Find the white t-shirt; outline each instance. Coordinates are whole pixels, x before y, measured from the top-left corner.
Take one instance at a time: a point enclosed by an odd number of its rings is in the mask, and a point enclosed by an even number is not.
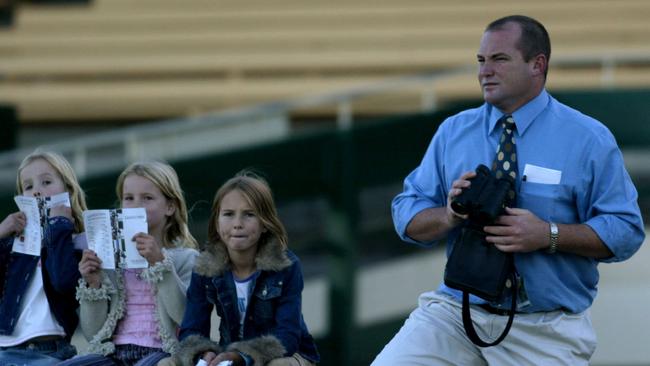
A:
[[[250,287],[252,283],[258,272],[255,272],[250,276],[246,279],[240,280],[233,276],[237,293],[237,302],[240,319],[239,337],[242,338],[243,336],[244,322],[247,308],[250,297]]]
[[[0,347],[6,347],[15,346],[36,337],[56,335],[65,336],[65,332],[62,326],[58,322],[51,311],[43,286],[41,261],[40,259],[22,300],[22,308],[12,335],[0,335]]]

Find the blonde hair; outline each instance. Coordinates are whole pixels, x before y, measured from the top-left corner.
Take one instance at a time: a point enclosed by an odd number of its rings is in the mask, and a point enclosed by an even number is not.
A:
[[[49,151],[41,151],[37,149],[23,159],[19,167],[16,182],[16,190],[19,195],[23,195],[23,189],[20,177],[21,173],[24,168],[35,160],[42,159],[52,166],[59,175],[63,182],[67,192],[70,196],[71,209],[74,220],[74,233],[80,233],[84,231],[83,215],[83,211],[87,209],[85,198],[85,194],[82,189],[78,181],[75,173],[68,161],[61,155],[57,153]]]
[[[149,162],[137,162],[130,165],[122,172],[118,178],[116,188],[117,198],[121,201],[123,193],[123,184],[127,176],[134,174],[145,178],[152,182],[175,207],[174,214],[168,218],[163,229],[163,247],[170,248],[181,246],[195,248],[198,246],[196,241],[189,231],[188,226],[188,213],[185,199],[182,192],[176,171],[169,165],[165,163],[156,161]]]
[[[239,191],[246,199],[262,223],[263,227],[267,229],[261,236],[258,242],[258,248],[272,241],[278,241],[283,249],[287,248],[288,237],[285,229],[278,216],[273,197],[272,192],[268,184],[264,179],[249,171],[242,171],[224,183],[216,193],[212,205],[211,214],[208,225],[208,244],[221,245],[225,246],[219,235],[217,222],[223,199],[227,194],[234,190]]]

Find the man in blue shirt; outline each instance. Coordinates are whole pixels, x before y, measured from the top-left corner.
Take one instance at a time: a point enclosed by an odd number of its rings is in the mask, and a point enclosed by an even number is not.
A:
[[[637,193],[624,166],[622,155],[611,132],[599,122],[555,100],[544,88],[550,54],[550,40],[542,24],[526,16],[509,16],[492,22],[484,31],[477,57],[479,65],[478,78],[485,102],[481,107],[464,111],[445,120],[436,133],[420,165],[405,178],[404,191],[393,200],[392,209],[396,231],[405,242],[428,246],[446,237],[448,255],[466,217],[454,212],[450,204],[469,184],[477,164],[491,166],[503,128],[497,122],[503,115],[511,115],[515,121],[516,161],[518,172],[516,186],[516,208],[510,208],[491,225],[484,227],[488,241],[501,251],[514,253],[515,266],[522,285],[518,295],[517,314],[509,334],[498,346],[483,348],[475,346],[466,336],[461,317],[461,293],[442,284],[437,291],[421,294],[419,304],[399,332],[377,357],[373,365],[554,365],[587,365],[596,347],[596,339],[588,311],[597,293],[598,263],[624,261],[638,250],[644,238],[643,225],[637,201]],[[503,303],[486,304],[485,300],[471,296],[473,323],[482,339],[496,338],[505,326],[508,316],[499,311],[510,306]]]

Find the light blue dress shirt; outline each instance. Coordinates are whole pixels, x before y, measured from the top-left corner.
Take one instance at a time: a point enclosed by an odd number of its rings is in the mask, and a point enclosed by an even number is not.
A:
[[[544,90],[535,98],[512,114],[516,124],[515,136],[519,174],[517,198],[517,206],[531,211],[542,220],[565,224],[585,223],[591,227],[614,255],[602,262],[615,262],[627,259],[638,250],[644,239],[643,225],[637,201],[637,192],[624,166],[622,155],[612,134],[603,124],[557,101]],[[451,184],[464,173],[473,170],[481,163],[491,167],[502,128],[495,123],[504,114],[487,103],[478,108],[464,111],[445,120],[435,134],[420,165],[405,178],[403,192],[396,196],[392,204],[392,214],[397,233],[405,241],[426,246],[434,244],[417,242],[405,235],[407,226],[416,214],[425,209],[445,206]],[[518,309],[524,312],[547,311],[562,309],[575,313],[583,311],[591,305],[596,294],[599,275],[597,270],[598,260],[562,252],[549,254],[541,250],[536,252],[515,254],[515,263],[518,273],[522,276],[530,305]],[[532,179],[521,180],[527,164],[539,173]],[[459,232],[458,228],[451,231],[448,236],[447,255]],[[446,287],[443,282],[438,289],[461,299],[460,292]],[[476,297],[472,302],[481,302]]]

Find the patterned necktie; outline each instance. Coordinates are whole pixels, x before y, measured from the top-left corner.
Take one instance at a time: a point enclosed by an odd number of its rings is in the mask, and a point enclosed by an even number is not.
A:
[[[511,115],[505,115],[497,122],[500,123],[503,129],[499,142],[496,155],[492,165],[492,169],[495,173],[496,178],[499,179],[507,175],[511,177],[516,182],[518,173],[516,147],[514,136],[514,132],[516,128],[515,123]],[[515,203],[515,193],[513,189],[508,192],[509,203],[508,206],[512,207]]]

